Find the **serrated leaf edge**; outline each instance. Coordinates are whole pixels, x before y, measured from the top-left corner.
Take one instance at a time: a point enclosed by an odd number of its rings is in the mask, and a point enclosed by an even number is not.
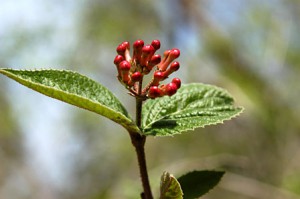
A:
[[[187,84],[183,85],[181,89],[184,87],[186,87],[196,85],[201,85],[205,87],[211,87],[224,93],[230,98],[234,101],[234,99],[227,90],[224,89],[213,85],[200,83],[189,83],[191,84]],[[146,126],[142,128],[145,129],[146,129],[150,127],[151,129],[152,124],[156,123],[156,122],[165,118],[170,115],[174,115],[176,113],[181,112],[179,111],[174,113],[173,113],[165,116],[158,119],[153,122],[150,123]],[[179,94],[183,94],[190,93],[190,91],[188,90],[185,90]],[[164,98],[171,98],[168,96],[164,96]],[[156,104],[157,103],[153,103],[152,106],[155,106]],[[163,106],[159,106],[161,107],[160,110],[162,110],[163,108]],[[158,110],[156,115],[159,114],[160,111],[159,112]],[[159,101],[161,101],[160,99]],[[150,107],[149,109],[151,109]]]
[[[212,191],[222,180],[225,173],[226,173],[225,171],[211,170],[201,170],[200,173],[202,171],[218,172],[222,173],[222,177],[221,175],[220,179],[216,185],[211,188],[205,193],[202,195],[201,196],[205,195]],[[195,172],[199,172],[200,171],[196,170],[192,170],[194,171],[191,171],[177,178],[178,183],[180,184],[179,181],[180,178],[188,174]],[[182,189],[183,195],[184,193]]]
[[[31,72],[52,71],[56,71],[72,73],[89,79],[93,81],[95,81],[86,76],[74,71],[69,70],[53,69],[44,69],[18,70],[7,68],[0,68],[0,73],[12,79],[26,87],[49,97],[63,102],[69,104],[71,104],[77,107],[90,111],[108,118],[113,121],[120,124],[121,125],[126,129],[131,132],[136,133],[141,133],[140,130],[135,124],[132,120],[122,113],[111,108],[103,105],[98,102],[89,99],[81,96],[63,91],[52,87],[43,85],[44,84],[30,82],[25,79],[21,78],[10,72],[16,70],[14,71],[26,72],[31,71]],[[76,97],[86,101],[90,102],[110,111],[112,111],[118,114],[118,118],[119,120],[111,118],[105,115],[103,115],[99,113],[84,107],[78,106],[75,104],[67,102],[59,98],[55,98],[45,93],[43,93],[34,89],[31,85],[39,86],[40,87],[51,90],[55,90],[58,94],[63,94],[67,93],[67,95],[72,96],[76,96]],[[127,110],[124,108],[123,106],[124,110]]]
[[[145,133],[148,132],[144,130],[151,129],[151,127],[154,123],[164,119],[165,118],[169,115],[163,117],[150,123],[142,129],[142,133],[147,136],[152,135],[152,136],[163,137],[169,136],[172,137],[175,135],[181,134],[188,131],[194,130],[198,128],[204,128],[207,126],[211,125],[224,124],[224,122],[232,119],[238,117],[242,112],[243,114],[244,108],[240,106],[238,107],[234,107],[235,109],[239,109],[239,111],[235,114],[230,117],[217,122],[214,122],[206,124],[202,126],[196,127],[187,128],[184,130],[180,131],[176,131],[176,133],[163,135],[158,135],[150,133]],[[201,86],[216,88],[214,89],[219,90],[223,92],[229,97],[233,99],[234,102],[234,97],[225,89],[218,87],[214,85],[199,83],[191,83],[189,84],[184,84],[184,86],[203,85]],[[179,94],[184,94],[190,92],[187,90]],[[150,106],[155,106],[155,103],[154,103]],[[169,97],[170,96],[165,96],[165,98]],[[175,113],[171,113],[173,114],[169,114],[172,115]],[[150,131],[151,133],[151,130]]]
[[[241,114],[244,110],[244,108],[242,107],[235,107],[236,109],[240,109],[239,112],[238,112],[230,117],[217,122],[213,122],[211,123],[205,124],[202,126],[188,128],[184,129],[186,130],[176,131],[176,133],[163,135],[156,135],[144,133],[144,135],[148,136],[149,135],[155,136],[158,137],[164,137],[168,136],[173,137],[175,135],[181,134],[186,132],[188,131],[192,131],[198,128],[205,128],[207,126],[222,124],[224,124],[224,122],[235,118]]]

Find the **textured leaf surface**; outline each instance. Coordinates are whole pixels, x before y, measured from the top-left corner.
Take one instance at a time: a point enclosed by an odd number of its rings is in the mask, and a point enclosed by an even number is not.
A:
[[[215,186],[218,184],[225,172],[219,171],[195,171],[188,173],[178,178],[178,182],[179,182],[184,195],[184,199],[192,199],[197,198],[205,194]]]
[[[161,177],[160,194],[160,199],[181,199],[183,198],[183,194],[179,183],[175,177],[169,173],[165,171]]]
[[[190,84],[183,85],[176,94],[171,97],[165,96],[167,97],[158,98],[154,100],[147,100],[143,107],[142,127],[144,135],[167,136],[177,134],[188,130],[192,130],[198,127],[203,127],[207,125],[220,123],[237,115],[242,111],[242,108],[233,106],[234,100],[225,90],[214,86],[197,83]]]
[[[78,73],[70,71],[58,70],[22,70],[4,69],[0,69],[0,72],[10,78],[36,91],[48,96],[96,113],[106,117],[120,124],[133,132],[139,132],[138,128],[128,116],[127,112],[118,99],[106,88],[100,84]]]

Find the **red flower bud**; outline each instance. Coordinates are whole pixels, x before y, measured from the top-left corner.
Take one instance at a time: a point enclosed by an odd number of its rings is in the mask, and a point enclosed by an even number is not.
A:
[[[124,42],[122,42],[121,45],[125,47],[126,47],[126,49],[130,50],[130,43],[126,41]]]
[[[133,82],[137,82],[141,80],[143,76],[140,72],[136,71],[138,72],[136,72],[131,75],[131,79]]]
[[[171,74],[176,71],[180,68],[180,66],[179,62],[175,61],[176,62],[173,62],[170,66],[165,72],[165,77],[167,77]]]
[[[177,87],[178,90],[181,86],[181,80],[178,78],[173,78],[172,81],[172,83],[175,83]]]
[[[154,53],[155,50],[153,46],[149,45],[147,45],[143,47],[142,50],[142,55],[148,55]]]
[[[149,71],[151,71],[154,66],[160,63],[161,59],[161,56],[157,54],[155,55],[153,55],[147,65],[148,66],[146,66]]]
[[[157,72],[154,72],[154,79],[157,79],[162,80],[164,77],[164,73],[159,71],[155,71]]]
[[[136,40],[133,45],[133,48],[136,49],[141,49],[144,45],[144,41],[142,40]]]
[[[142,53],[142,49],[144,45],[144,41],[142,40],[136,40],[133,45],[133,61],[134,59],[136,63],[139,64],[140,62],[141,55]]]
[[[157,71],[155,72],[154,72],[153,76],[154,76],[153,80],[151,84],[151,85],[156,86],[158,86],[160,81],[162,81],[164,78],[165,77],[163,72]]]
[[[130,63],[127,61],[126,60],[122,61],[119,65],[119,67],[121,74],[121,78],[123,82],[127,84],[128,83],[130,79],[129,75],[129,71],[131,67]]]
[[[172,83],[167,84],[165,87],[165,94],[169,95],[167,96],[172,96],[173,95],[177,92],[177,88],[178,89],[176,84],[171,82]]]
[[[164,55],[163,59],[161,61],[158,66],[158,69],[162,71],[165,71],[167,68],[169,64],[167,63],[166,62],[167,58],[168,58],[171,51],[172,50],[166,50],[163,55]]]
[[[125,61],[120,62],[119,67],[121,71],[129,71],[131,67],[130,63],[128,61],[124,60]]]
[[[170,55],[170,58],[174,60],[175,59],[179,57],[180,55],[180,50],[176,48],[173,48],[171,51],[169,57]]]
[[[161,56],[157,54],[155,55],[153,55],[150,60],[148,66],[150,64],[154,66],[160,63],[161,61]]]
[[[118,54],[124,56],[125,52],[127,48],[126,49],[126,45],[123,45],[123,43],[119,45],[116,50]]]
[[[148,93],[148,97],[152,99],[159,97],[163,95],[162,91],[156,86],[151,86],[149,89]]]
[[[124,57],[120,55],[117,55],[114,60],[114,64],[116,65],[118,73],[118,79],[121,75],[121,73],[119,65],[121,61],[122,62],[124,59]]]
[[[117,48],[117,50],[116,48],[118,54],[123,56],[128,61],[132,60],[131,59],[129,52],[130,46],[129,42],[125,41],[126,42],[122,42]]]
[[[169,68],[171,71],[177,71],[180,67],[180,66],[179,62],[176,61],[172,63]]]
[[[120,62],[124,60],[124,57],[120,55],[117,55],[114,60],[114,64],[118,66]]]
[[[164,52],[164,57],[162,61],[161,62],[158,67],[161,71],[165,71],[170,63],[175,59],[179,57],[180,55],[180,50],[176,48],[175,48],[171,50],[169,50]]]
[[[140,63],[142,66],[146,66],[148,61],[150,60],[153,55],[155,51],[154,47],[150,45],[147,45],[143,47],[142,50],[141,58]]]
[[[158,40],[153,40],[151,44],[154,48],[156,50],[158,50],[160,47],[160,41]]]
[[[128,89],[133,96],[140,97],[144,99],[145,95],[150,98],[154,98],[159,97],[166,95],[171,96],[176,93],[177,89],[181,87],[181,82],[179,78],[174,78],[170,84],[164,85],[160,85],[160,82],[164,80],[172,73],[180,68],[179,62],[174,62],[172,61],[180,56],[180,51],[175,48],[165,51],[162,59],[160,55],[153,55],[160,47],[160,40],[153,40],[150,45],[144,45],[144,40],[136,40],[133,44],[133,59],[131,58],[130,53],[130,44],[126,41],[121,43],[116,49],[118,54],[113,61],[116,66],[118,71],[118,78],[121,83]],[[154,71],[152,80],[144,88],[140,88],[139,82],[143,80],[143,76],[151,72],[151,71],[156,65],[157,67],[156,71]],[[143,89],[140,92],[139,89]]]

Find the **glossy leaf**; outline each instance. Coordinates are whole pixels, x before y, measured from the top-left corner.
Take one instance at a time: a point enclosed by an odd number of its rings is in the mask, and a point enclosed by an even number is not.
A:
[[[183,198],[183,194],[179,183],[175,177],[171,174],[165,171],[161,177],[160,194],[160,199],[181,199]]]
[[[184,199],[192,199],[197,198],[205,194],[215,186],[218,184],[225,172],[221,171],[194,171],[184,175],[179,178],[178,179],[178,183],[179,182],[184,195]]]
[[[132,132],[138,133],[139,129],[131,119],[129,118],[126,110],[117,98],[106,88],[100,84],[92,80],[87,77],[75,72],[62,70],[22,70],[4,69],[0,69],[0,73],[36,91],[48,96],[96,113],[106,117],[120,124],[128,130]]]
[[[192,130],[196,128],[214,124],[221,123],[225,120],[231,119],[233,117],[238,115],[243,109],[240,107],[236,107],[233,105],[234,101],[232,97],[223,89],[214,86],[197,83],[184,85],[178,90],[176,94],[170,97],[167,96],[146,101],[143,107],[142,129],[145,135],[168,136],[181,133],[188,130]]]

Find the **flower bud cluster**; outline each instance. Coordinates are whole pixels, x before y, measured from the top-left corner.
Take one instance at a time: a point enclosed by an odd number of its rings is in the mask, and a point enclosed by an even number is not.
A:
[[[170,96],[174,95],[181,86],[181,82],[179,78],[175,78],[169,83],[165,85],[160,83],[169,77],[173,72],[177,71],[180,67],[180,63],[174,60],[180,56],[180,50],[175,48],[170,50],[165,51],[162,59],[159,54],[155,54],[158,49],[160,49],[160,40],[154,40],[148,45],[144,45],[144,40],[136,40],[133,44],[133,54],[131,58],[130,53],[130,46],[129,42],[123,42],[118,46],[116,50],[118,54],[114,60],[118,73],[117,77],[120,82],[129,90],[131,95],[145,99],[150,98],[155,99],[153,98],[161,97],[166,95]],[[152,80],[149,82],[145,88],[141,88],[142,86],[143,80],[143,76],[148,74],[154,69]]]

